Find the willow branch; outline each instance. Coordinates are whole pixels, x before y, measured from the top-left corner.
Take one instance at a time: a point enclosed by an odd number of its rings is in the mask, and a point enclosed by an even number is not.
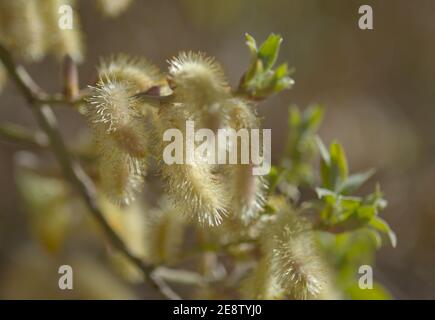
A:
[[[13,59],[7,49],[0,45],[0,59],[18,88],[29,103],[29,105],[35,116],[41,129],[47,136],[52,150],[59,163],[66,178],[70,181],[84,201],[92,215],[104,231],[111,244],[123,254],[127,259],[141,270],[145,279],[166,298],[173,299],[181,299],[160,277],[153,274],[154,266],[146,264],[139,258],[132,253],[124,242],[112,228],[101,211],[96,201],[96,190],[92,181],[86,174],[82,168],[70,154],[65,145],[62,137],[58,129],[56,118],[50,105],[41,99],[42,92],[23,68],[16,65]]]
[[[22,126],[10,123],[4,123],[0,125],[0,140],[24,145],[25,146],[41,149],[45,149],[49,147],[49,142],[47,136],[42,132],[38,131],[34,132]]]

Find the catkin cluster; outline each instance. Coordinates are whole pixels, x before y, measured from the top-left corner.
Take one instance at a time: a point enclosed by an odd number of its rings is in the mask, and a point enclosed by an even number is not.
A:
[[[80,24],[78,16],[75,13],[75,0],[16,0],[12,1],[6,0],[0,0],[0,42],[21,57],[29,61],[36,61],[41,59],[48,53],[61,58],[68,53],[77,62],[81,61],[83,57],[83,48],[81,40]],[[69,14],[61,9],[67,7],[71,8],[72,18],[72,28],[61,28],[60,19],[62,19],[62,14]]]
[[[75,62],[81,62],[83,59],[83,53],[84,49],[80,21],[77,11],[77,0],[0,0],[0,43],[18,56],[29,62],[39,61],[48,54],[52,55],[61,60],[65,55],[69,55]],[[98,7],[103,15],[111,17],[117,16],[126,10],[132,2],[132,0],[95,0]],[[0,64],[0,91],[5,82],[6,74]],[[65,20],[67,23],[71,22],[71,25],[65,25]]]
[[[207,128],[215,132],[222,128],[231,128],[235,130],[259,128],[259,121],[250,103],[242,99],[233,96],[220,66],[213,58],[207,57],[202,53],[183,52],[169,62],[168,76],[163,77],[158,70],[143,59],[123,56],[115,56],[103,61],[99,68],[99,80],[92,90],[85,113],[93,129],[95,140],[98,146],[100,187],[111,199],[120,204],[128,204],[141,189],[147,160],[155,159],[171,200],[175,208],[202,225],[211,226],[220,225],[224,219],[237,219],[248,223],[257,216],[263,205],[265,185],[263,179],[252,174],[252,164],[211,164],[196,156],[190,163],[186,160],[190,155],[183,153],[183,163],[168,164],[163,160],[164,148],[169,143],[162,140],[166,129],[179,129],[185,139],[189,139],[186,133],[186,121],[194,121],[196,128]],[[146,101],[140,96],[159,87],[158,92],[171,91],[170,99],[161,102],[159,106]],[[230,150],[215,150],[226,154]],[[189,141],[183,141],[182,150]],[[200,144],[196,141],[191,141],[196,146]]]

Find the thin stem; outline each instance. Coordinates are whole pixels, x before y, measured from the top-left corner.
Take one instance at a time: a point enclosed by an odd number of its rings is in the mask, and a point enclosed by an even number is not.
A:
[[[20,144],[31,147],[35,147],[41,149],[45,149],[49,147],[49,142],[47,136],[42,132],[38,131],[34,132],[26,128],[15,124],[9,123],[5,123],[0,125],[0,140],[7,141]]]
[[[96,190],[92,181],[86,174],[78,162],[75,161],[67,149],[57,126],[57,121],[50,105],[40,100],[41,91],[35,84],[26,71],[21,67],[16,65],[13,59],[7,49],[0,45],[0,59],[8,71],[9,75],[15,82],[18,88],[27,100],[37,120],[40,127],[49,139],[50,146],[60,165],[65,176],[74,186],[82,198],[92,214],[103,230],[113,246],[121,252],[135,265],[141,270],[146,280],[165,297],[171,299],[180,299],[180,297],[164,282],[162,278],[152,274],[155,267],[144,263],[141,259],[134,255],[123,241],[112,228],[101,211],[96,201]]]

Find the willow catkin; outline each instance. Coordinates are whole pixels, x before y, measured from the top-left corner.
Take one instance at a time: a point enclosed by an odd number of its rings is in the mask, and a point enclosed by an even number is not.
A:
[[[35,0],[0,0],[0,42],[9,49],[29,61],[35,61],[41,59],[45,52],[44,40],[45,36],[43,22],[38,12],[39,1]]]
[[[204,226],[216,226],[220,224],[227,213],[228,200],[227,193],[222,176],[214,173],[211,165],[195,159],[190,163],[186,163],[186,159],[184,153],[184,143],[188,141],[175,140],[168,143],[160,139],[157,143],[157,155],[162,175],[166,183],[167,191],[175,207],[180,208],[185,215]],[[181,105],[172,104],[161,109],[158,118],[158,133],[155,135],[161,139],[167,129],[178,129],[187,140],[185,125],[185,121],[190,119],[186,109]],[[177,145],[183,153],[182,163],[176,163],[168,164],[164,158],[165,150],[170,143]]]
[[[76,0],[45,0],[39,1],[37,10],[43,22],[44,30],[44,43],[46,50],[59,59],[63,59],[67,54],[76,62],[81,62],[83,58],[84,45],[83,44],[79,17],[76,11],[75,4]],[[60,10],[62,6],[72,8],[72,29],[62,28],[58,25],[63,13],[64,14],[69,14]]]
[[[209,109],[214,107],[214,105],[229,97],[228,85],[223,71],[220,65],[213,58],[205,56],[204,53],[183,52],[169,62],[169,75],[171,84],[174,89],[175,97],[175,101],[185,104],[185,108],[194,113],[201,112],[209,112]]]
[[[103,15],[109,17],[113,18],[118,16],[127,10],[131,4],[132,4],[133,0],[96,0],[98,9],[102,12]]]
[[[258,300],[262,300],[279,299],[284,297],[284,291],[277,282],[275,277],[271,274],[269,261],[264,258],[262,258],[257,264],[252,271],[246,278],[242,280],[240,288],[240,294],[243,299]]]
[[[136,94],[158,85],[163,85],[164,80],[156,68],[143,59],[131,57],[124,55],[117,55],[107,59],[103,59],[98,69],[100,78],[96,85],[91,88],[91,93],[85,113],[93,129],[94,136],[98,146],[100,179],[102,188],[115,202],[128,204],[132,201],[136,192],[141,188],[146,169],[146,163],[150,150],[150,130],[147,118],[156,116],[154,110],[138,98]]]
[[[99,156],[98,171],[100,180],[99,181],[102,190],[113,203],[120,205],[128,205],[132,203],[137,193],[141,190],[143,183],[145,167],[144,163],[138,160],[126,153],[121,151],[115,147],[114,148],[102,147]]]
[[[94,137],[98,148],[100,181],[103,190],[115,203],[128,204],[134,199],[134,194],[141,188],[145,167],[145,158],[147,154],[147,146],[148,136],[145,121],[137,110],[138,100],[131,97],[132,91],[127,82],[118,82],[107,77],[101,79],[93,89],[89,99],[85,114],[93,130]]]
[[[235,217],[238,217],[246,224],[250,223],[253,219],[257,217],[259,212],[263,209],[265,200],[264,191],[266,188],[263,178],[252,175],[252,165],[246,164],[238,164],[236,165],[230,165],[230,192],[232,195],[231,206],[232,212]]]
[[[157,68],[146,60],[147,59],[141,57],[131,56],[124,54],[118,54],[110,57],[102,59],[98,69],[100,74],[105,74],[110,78],[115,79],[120,82],[127,81],[132,85],[134,93],[137,93],[146,91],[152,87],[163,83],[163,77]]]
[[[179,258],[183,241],[185,228],[185,220],[173,206],[165,199],[160,202],[160,206],[149,213],[146,220],[146,250],[147,254],[146,259],[155,264],[162,264],[160,263],[170,264],[174,262]]]
[[[240,145],[238,145],[238,163],[227,166],[228,179],[232,197],[231,203],[232,215],[241,219],[246,224],[252,221],[264,207],[265,197],[265,193],[267,185],[263,177],[253,175],[253,165],[250,157],[248,163],[242,163],[242,159],[241,154],[242,150]],[[259,128],[259,122],[256,115],[252,110],[252,106],[240,99],[228,99],[224,105],[224,111],[227,116],[227,122],[229,127],[233,128],[237,131],[244,129],[250,130]],[[251,145],[245,151],[250,152]],[[228,150],[219,150],[219,152],[228,152]]]
[[[314,242],[311,231],[306,223],[288,209],[280,212],[275,223],[265,231],[264,246],[264,252],[268,255],[270,260],[271,272],[276,279],[277,283],[283,288],[287,297],[294,299],[314,299],[318,298],[325,284],[326,279],[323,264]]]

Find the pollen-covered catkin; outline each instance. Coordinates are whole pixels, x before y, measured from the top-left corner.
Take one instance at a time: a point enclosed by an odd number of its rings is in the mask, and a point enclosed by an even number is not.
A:
[[[317,299],[325,284],[325,270],[323,263],[315,245],[309,226],[294,213],[289,210],[284,210],[279,213],[276,222],[269,228],[265,229],[264,248],[264,252],[269,258],[272,274],[276,278],[277,282],[285,291],[286,296],[292,299]]]
[[[79,18],[74,5],[76,1],[72,0],[46,0],[42,1],[38,1],[38,7],[36,11],[38,12],[43,22],[44,32],[44,45],[46,50],[61,60],[67,54],[76,62],[81,62],[83,59],[83,44]],[[72,21],[67,20],[69,14],[72,14]],[[61,19],[65,19],[65,24],[61,24]],[[66,25],[71,21],[71,26]],[[65,8],[65,11],[59,11],[64,8]],[[59,13],[62,12],[64,16]],[[73,11],[67,11],[71,9]]]
[[[97,4],[99,9],[103,14],[105,16],[113,18],[118,16],[128,9],[128,8],[134,0],[97,0]]]
[[[44,40],[45,36],[43,23],[41,17],[38,13],[38,9],[39,1],[35,0],[0,0],[0,42],[10,50],[27,60],[34,61],[41,59],[45,52]]]

